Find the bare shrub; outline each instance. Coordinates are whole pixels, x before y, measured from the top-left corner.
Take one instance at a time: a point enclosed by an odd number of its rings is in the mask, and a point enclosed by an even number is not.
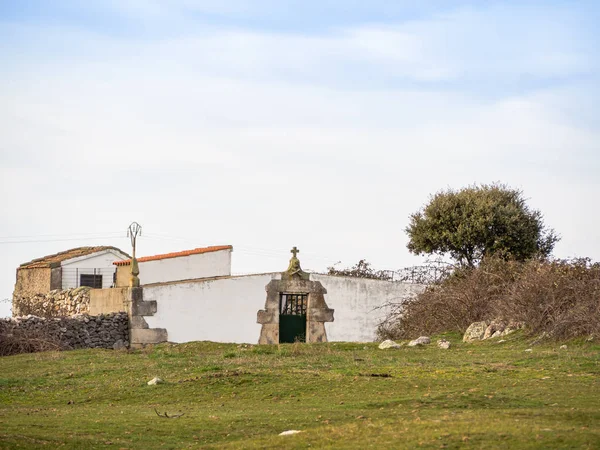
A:
[[[463,332],[473,322],[499,318],[508,321],[524,322],[530,334],[544,333],[557,339],[600,334],[600,264],[593,264],[587,259],[570,260],[517,262],[498,259],[488,259],[476,268],[459,270],[441,283],[430,287],[422,293],[400,305],[392,305],[392,311],[378,329],[378,334],[381,339],[409,338],[423,334],[433,334],[448,331]]]
[[[532,334],[545,333],[550,336],[559,339],[593,335],[600,336],[600,263],[592,264],[589,259],[576,259],[574,260],[559,260],[546,263],[532,262],[525,264],[521,276],[510,285],[504,301],[494,303],[493,308],[494,315],[524,322]]]
[[[44,329],[28,330],[12,326],[5,322],[0,322],[0,356],[7,356],[25,353],[30,353],[47,351],[68,350],[70,347],[49,331]]]
[[[392,275],[390,271],[380,270],[376,270],[372,268],[370,263],[363,259],[361,259],[358,263],[350,268],[340,269],[336,268],[335,265],[328,268],[327,275],[354,277],[361,278],[385,280],[392,280]]]

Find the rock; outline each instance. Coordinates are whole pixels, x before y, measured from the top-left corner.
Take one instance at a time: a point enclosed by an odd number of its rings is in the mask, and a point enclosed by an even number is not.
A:
[[[567,345],[562,345],[561,344],[560,349],[567,349]]]
[[[532,352],[532,349],[530,348],[523,351],[527,352]]]
[[[506,327],[505,323],[499,319],[495,319],[489,324],[485,330],[483,338],[482,337],[483,340],[494,337],[494,335],[499,336],[500,334],[499,333],[503,332]]]
[[[470,325],[467,329],[463,337],[463,342],[471,342],[476,341],[482,339],[485,333],[488,326],[487,322],[484,321],[480,322],[475,322]]]
[[[419,338],[409,342],[407,346],[411,347],[430,344],[431,342],[430,338],[426,336],[421,336]]]
[[[146,383],[149,385],[155,385],[164,383],[164,381],[158,377],[156,377]]]
[[[282,432],[278,435],[281,436],[285,436],[292,435],[300,433],[304,432],[303,431],[297,430],[289,430]]]
[[[379,345],[379,349],[388,349],[392,348],[395,349],[401,348],[401,345],[391,340],[385,340]]]
[[[440,339],[442,340],[438,340],[437,343],[438,347],[442,348],[443,349],[449,349],[451,345],[450,342],[444,339]]]

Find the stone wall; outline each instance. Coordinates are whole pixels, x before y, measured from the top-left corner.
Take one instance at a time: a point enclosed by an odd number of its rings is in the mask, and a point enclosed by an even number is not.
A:
[[[48,267],[49,268],[31,268],[33,269],[18,268],[16,274],[16,282],[13,296],[19,297],[32,296],[41,293],[46,293],[51,290],[52,280],[52,269]]]
[[[18,336],[22,339],[43,339],[60,344],[60,349],[101,348],[123,348],[129,346],[129,322],[127,313],[123,312],[94,316],[80,315],[72,317],[46,318],[31,316],[0,319],[0,340],[13,338]]]
[[[127,311],[128,309],[127,305],[129,288],[109,288],[107,289],[92,289],[89,293],[89,315],[95,315]]]
[[[48,318],[70,316],[78,314],[88,314],[90,302],[90,287],[81,287],[77,288],[65,290],[54,290],[47,293],[40,293],[32,295],[13,295],[13,317],[31,315]]]

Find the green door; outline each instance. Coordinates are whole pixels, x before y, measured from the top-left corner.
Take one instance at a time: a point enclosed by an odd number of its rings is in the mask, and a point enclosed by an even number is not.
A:
[[[282,343],[306,342],[306,313],[308,294],[301,294],[281,293],[280,299],[279,334],[279,342]]]

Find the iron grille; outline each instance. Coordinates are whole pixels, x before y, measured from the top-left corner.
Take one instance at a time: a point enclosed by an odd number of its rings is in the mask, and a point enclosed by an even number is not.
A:
[[[308,294],[302,294],[280,293],[280,313],[283,315],[306,315],[308,299]]]
[[[93,288],[102,288],[102,275],[86,274],[81,274],[80,277],[80,281],[79,285],[82,286],[87,286]]]

